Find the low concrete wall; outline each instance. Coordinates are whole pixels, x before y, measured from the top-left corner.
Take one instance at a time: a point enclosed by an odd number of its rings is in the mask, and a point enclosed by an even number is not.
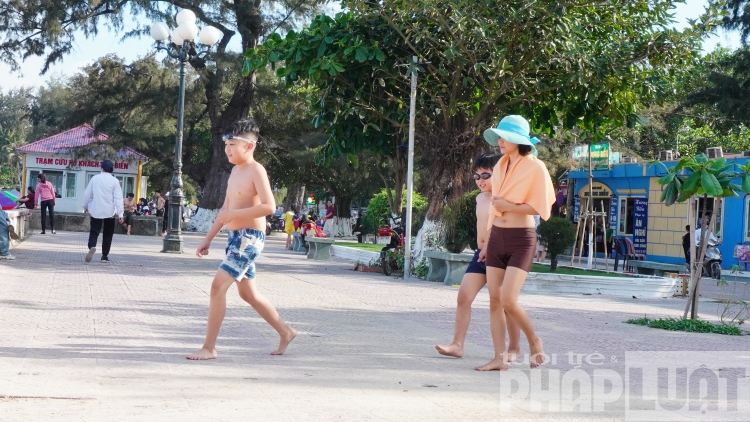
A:
[[[28,238],[31,234],[31,225],[30,223],[31,219],[29,210],[25,209],[19,209],[15,210],[7,210],[5,211],[10,219],[10,224],[14,226],[14,230],[19,236],[19,240],[11,240],[11,249],[15,248],[19,243]]]
[[[82,213],[55,212],[55,229],[59,231],[87,232],[90,231],[90,215]],[[154,236],[160,236],[162,232],[162,228],[163,218],[154,216],[135,216],[131,230],[131,235]],[[35,230],[41,230],[41,212],[33,209],[31,219],[31,228]],[[116,224],[115,229],[115,234],[125,234],[126,230],[120,224]],[[47,216],[47,227],[49,230],[49,216]]]
[[[547,293],[604,295],[617,296],[630,298],[634,296],[638,298],[664,298],[674,296],[681,287],[680,279],[674,279],[658,277],[634,277],[580,276],[531,272],[528,276],[521,291]]]
[[[338,258],[367,264],[374,260],[379,259],[380,253],[358,249],[350,247],[346,247],[346,243],[331,245],[331,255]]]

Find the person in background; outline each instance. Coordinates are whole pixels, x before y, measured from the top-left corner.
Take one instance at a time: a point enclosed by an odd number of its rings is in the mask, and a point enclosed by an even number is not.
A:
[[[11,232],[9,231],[10,225],[10,221],[6,212],[0,209],[0,260],[15,260],[15,258],[10,252],[10,244]]]
[[[56,234],[55,228],[54,209],[56,202],[56,195],[54,186],[48,181],[44,173],[40,173],[37,177],[39,182],[35,190],[37,206],[38,204],[41,208],[41,225],[42,229],[41,234],[46,234],[46,219],[47,211],[49,211],[50,223],[52,234]]]
[[[85,257],[85,262],[90,262],[95,254],[99,233],[103,231],[102,253],[101,261],[105,263],[110,262],[108,255],[110,251],[115,224],[115,214],[119,219],[119,223],[124,224],[123,195],[119,182],[112,174],[115,166],[111,160],[104,160],[101,164],[101,173],[90,180],[83,197],[83,211],[90,214],[90,230],[88,244],[89,251]]]
[[[699,219],[696,225],[695,234],[695,243],[696,247],[700,247],[701,233],[702,233],[701,220]],[[712,243],[716,244],[720,242],[719,241],[715,236],[713,233],[709,233],[708,236],[708,240],[709,244]]]
[[[547,249],[545,245],[541,241],[541,237],[537,231],[537,241],[535,253],[535,262],[543,263],[545,261]],[[535,230],[537,230],[541,222],[541,219],[539,215],[534,215],[535,225]]]
[[[137,207],[134,197],[134,193],[128,193],[126,198],[123,202],[124,210],[124,222],[123,226],[126,228],[128,237],[131,235],[131,228],[133,223],[133,219],[134,213]]]
[[[691,258],[690,249],[690,225],[686,225],[685,228],[686,232],[682,239],[682,245],[685,257],[686,264],[690,269],[690,262]]]
[[[292,204],[291,209],[286,212],[283,217],[285,223],[284,230],[287,235],[286,245],[286,249],[291,249],[292,243],[292,234],[294,231],[294,217],[297,213],[297,209],[296,205]]]
[[[168,197],[169,193],[167,193],[167,198],[163,200],[162,217],[163,215],[163,230],[162,235],[166,237],[169,227],[169,201]]]
[[[22,197],[23,198],[18,199],[19,207],[24,204],[27,209],[34,209],[36,205],[35,191],[33,187],[29,186],[27,195]]]
[[[325,219],[324,223],[329,220],[333,218],[335,214],[335,210],[333,204],[334,203],[330,200],[327,201],[327,206]]]
[[[365,214],[364,210],[363,212],[362,212],[358,215],[353,232],[357,237],[358,243],[363,243],[364,230],[363,225],[363,221]]]
[[[157,216],[163,216],[165,213],[165,198],[161,195],[161,191],[160,190],[156,190],[153,200],[153,206],[155,207]]]

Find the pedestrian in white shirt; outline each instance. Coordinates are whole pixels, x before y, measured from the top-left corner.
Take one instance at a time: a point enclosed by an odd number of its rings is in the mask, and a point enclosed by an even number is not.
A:
[[[696,247],[700,247],[701,235],[702,232],[701,223],[699,219],[695,232],[695,243]],[[708,235],[708,240],[709,244],[713,243],[714,244],[718,243],[718,239],[714,236],[714,234],[709,232]]]
[[[123,196],[121,186],[117,179],[112,175],[114,168],[113,162],[109,160],[104,160],[101,165],[102,172],[91,179],[84,193],[83,204],[84,211],[90,214],[91,227],[88,244],[89,250],[85,258],[85,262],[90,262],[95,254],[99,233],[103,230],[102,253],[101,262],[109,262],[109,254],[115,226],[115,213],[119,219],[120,224],[124,223]]]

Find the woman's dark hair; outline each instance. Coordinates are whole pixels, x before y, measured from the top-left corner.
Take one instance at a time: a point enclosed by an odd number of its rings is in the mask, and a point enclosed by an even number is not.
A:
[[[291,206],[291,210],[295,213],[298,213],[298,208],[296,204],[292,204]]]
[[[518,151],[521,156],[525,156],[529,154],[532,150],[532,146],[530,145],[526,145],[520,144],[522,145],[518,145]]]
[[[34,187],[29,186],[28,189],[29,192],[35,193],[35,191]]]
[[[479,169],[493,169],[501,157],[498,153],[494,152],[481,153],[475,160],[472,167],[472,171],[475,171]]]
[[[45,174],[44,173],[40,173],[37,177],[41,183],[46,183],[47,179]]]

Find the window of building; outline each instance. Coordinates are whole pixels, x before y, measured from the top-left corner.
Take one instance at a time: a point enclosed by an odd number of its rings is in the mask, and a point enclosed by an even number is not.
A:
[[[634,206],[635,198],[625,197],[620,197],[619,200],[618,225],[618,229],[617,231],[619,235],[633,235],[634,216],[635,208]]]
[[[67,172],[66,174],[65,193],[65,197],[70,198],[76,198],[76,186],[77,176],[75,172]]]
[[[697,215],[696,222],[702,218],[704,210],[704,205],[705,203],[706,220],[706,224],[708,224],[713,213],[716,212],[715,231],[716,238],[723,238],[723,201],[712,198],[699,198],[694,215]]]
[[[131,176],[123,176],[119,175],[115,177],[120,183],[122,190],[123,194],[123,198],[125,198],[129,192],[135,194],[135,178]]]

